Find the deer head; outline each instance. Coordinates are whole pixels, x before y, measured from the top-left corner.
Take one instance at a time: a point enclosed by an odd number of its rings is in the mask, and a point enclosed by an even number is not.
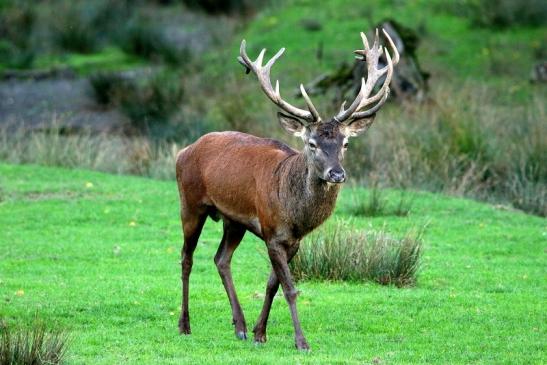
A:
[[[278,80],[273,88],[270,79],[270,72],[273,65],[284,52],[284,47],[264,65],[262,64],[266,49],[262,50],[255,61],[251,61],[246,52],[246,41],[242,41],[238,61],[246,68],[247,74],[251,71],[257,76],[260,86],[269,99],[283,111],[278,113],[278,118],[282,127],[289,133],[302,139],[305,144],[303,152],[306,157],[309,169],[319,178],[329,183],[342,183],[347,179],[342,163],[348,144],[348,138],[356,136],[366,131],[374,120],[375,114],[384,104],[389,94],[389,86],[393,73],[393,67],[399,62],[399,54],[389,34],[383,30],[385,36],[394,55],[393,60],[386,47],[380,47],[378,30],[376,29],[374,44],[370,48],[366,35],[361,32],[364,49],[355,51],[357,58],[362,60],[366,63],[367,71],[367,79],[362,78],[360,90],[355,99],[346,110],[344,101],[338,113],[326,122],[321,118],[302,84],[300,86],[301,93],[307,105],[307,110],[298,108],[290,104],[281,98]],[[384,52],[388,63],[385,67],[378,69],[378,60]],[[370,96],[380,77],[386,75],[381,87],[374,95]]]

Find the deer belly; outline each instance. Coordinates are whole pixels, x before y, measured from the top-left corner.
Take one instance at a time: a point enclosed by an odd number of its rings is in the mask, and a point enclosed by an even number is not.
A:
[[[214,201],[213,203],[216,209],[220,214],[222,216],[231,220],[239,223],[243,225],[250,231],[256,235],[260,237],[262,236],[262,228],[259,220],[256,214],[256,212],[243,209],[238,209],[238,207],[231,204],[226,204],[226,202],[218,201]]]

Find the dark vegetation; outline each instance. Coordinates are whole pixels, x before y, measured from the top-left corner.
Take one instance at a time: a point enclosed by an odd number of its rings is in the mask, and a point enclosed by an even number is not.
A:
[[[466,17],[470,19],[473,25],[480,27],[508,28],[514,26],[539,26],[547,24],[547,5],[545,1],[539,0],[521,0],[517,1],[511,0],[458,0],[442,5],[456,15]]]
[[[50,331],[44,324],[36,323],[29,328],[13,328],[4,322],[0,322],[0,365],[54,365],[63,363],[67,349],[69,339],[67,334],[63,332]]]
[[[291,262],[291,270],[296,280],[373,281],[383,285],[395,285],[400,287],[415,284],[422,251],[421,233],[413,231],[406,233],[403,237],[398,239],[392,237],[384,231],[371,232],[355,231],[348,226],[338,223],[334,227],[321,229],[303,241],[297,254]]]

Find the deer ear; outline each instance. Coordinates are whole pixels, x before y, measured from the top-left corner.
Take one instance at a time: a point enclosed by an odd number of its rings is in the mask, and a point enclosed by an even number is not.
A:
[[[298,119],[288,115],[278,112],[277,114],[280,123],[284,130],[293,135],[299,137],[301,137],[305,131],[305,125]]]
[[[372,124],[374,122],[375,116],[376,115],[372,115],[372,116],[354,120],[350,124],[345,127],[345,134],[349,137],[354,137],[359,135],[366,131]]]

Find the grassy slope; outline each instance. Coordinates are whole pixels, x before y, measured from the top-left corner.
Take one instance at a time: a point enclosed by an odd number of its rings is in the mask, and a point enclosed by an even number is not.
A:
[[[308,0],[284,1],[285,5],[269,9],[261,13],[242,34],[248,41],[249,55],[257,55],[262,47],[268,47],[272,53],[283,46],[287,48],[286,59],[276,66],[278,71],[305,64],[305,71],[317,74],[318,70],[328,70],[344,61],[352,61],[353,57],[351,51],[362,46],[359,36],[359,32],[368,30],[384,19],[392,18],[418,32],[422,43],[418,55],[426,70],[433,72],[435,77],[439,74],[464,78],[471,77],[485,78],[522,77],[526,82],[533,62],[533,51],[539,47],[545,35],[545,29],[521,27],[498,30],[472,27],[468,19],[453,15],[444,10],[450,2],[444,0],[385,1],[363,1],[341,0],[323,1],[319,7],[316,1]],[[302,25],[302,21],[311,19],[319,22],[322,27],[320,31],[307,31]],[[324,61],[320,64],[316,59],[316,49],[321,42],[324,47]],[[492,62],[503,62],[507,68],[502,71],[491,70]],[[235,56],[239,50],[240,39],[235,38],[231,47]]]
[[[30,166],[0,165],[0,317],[12,323],[27,324],[37,317],[57,326],[70,329],[74,337],[68,363],[112,364],[251,363],[367,363],[378,357],[384,363],[545,363],[545,256],[546,232],[545,220],[517,212],[502,211],[480,203],[423,193],[418,193],[412,214],[408,218],[386,217],[363,219],[350,217],[343,209],[351,194],[342,194],[333,220],[342,219],[365,229],[383,227],[395,233],[428,222],[423,269],[417,287],[404,289],[367,284],[329,283],[300,283],[299,308],[304,329],[313,350],[308,355],[294,351],[289,311],[282,297],[276,299],[272,310],[268,343],[260,347],[236,340],[232,331],[229,305],[212,260],[221,234],[221,225],[208,222],[196,252],[191,287],[192,337],[179,337],[176,326],[180,301],[178,253],[181,241],[176,184],[133,177],[118,177],[99,173]],[[269,269],[262,253],[263,243],[248,235],[234,257],[234,279],[250,328],[258,315]]]

